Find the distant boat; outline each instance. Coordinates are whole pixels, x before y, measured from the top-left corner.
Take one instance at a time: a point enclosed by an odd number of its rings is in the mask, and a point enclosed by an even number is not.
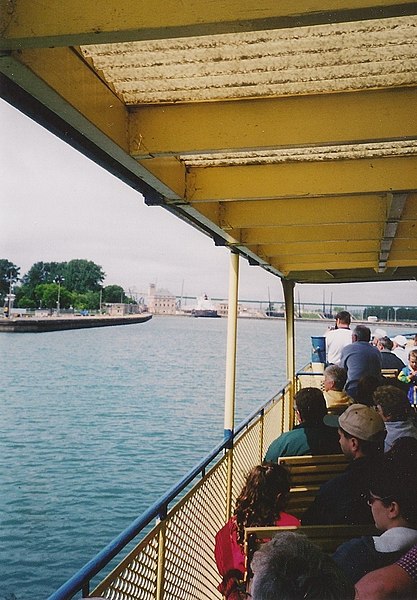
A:
[[[196,307],[192,312],[194,317],[219,318],[220,316],[215,308],[213,304],[206,294],[203,296],[197,298],[197,303]]]
[[[275,309],[274,303],[271,302],[270,295],[270,291],[268,286],[268,307],[266,311],[265,312],[266,316],[271,317],[284,317],[286,313],[282,310],[279,311]]]
[[[283,317],[285,316],[285,312],[281,310],[282,311],[275,310],[274,308],[274,304],[272,303],[270,303],[268,308],[265,312],[266,316],[271,317]]]

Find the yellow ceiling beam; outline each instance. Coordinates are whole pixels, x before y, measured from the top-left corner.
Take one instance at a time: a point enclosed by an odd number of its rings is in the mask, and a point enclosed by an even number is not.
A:
[[[278,269],[282,272],[287,275],[292,272],[313,271],[321,271],[325,270],[329,271],[343,269],[349,269],[353,271],[357,269],[366,268],[374,268],[377,264],[377,255],[357,260],[356,255],[344,255],[339,261],[331,258],[324,263],[321,256],[314,262],[301,262],[299,263],[281,262],[275,259],[271,261],[272,266]]]
[[[191,168],[187,177],[187,200],[194,202],[202,201],[266,198],[274,198],[383,192],[391,190],[417,190],[417,157],[367,159],[304,163],[202,168]]]
[[[407,221],[404,218],[404,214],[401,222],[399,223],[396,234],[396,239],[402,239],[415,238],[417,235],[417,213],[415,213],[414,218]]]
[[[167,199],[175,200],[182,199],[185,194],[185,165],[174,157],[166,157],[149,160],[140,161],[139,164],[150,173],[151,173],[159,180],[163,182],[165,186],[174,192],[173,194],[166,194]]]
[[[403,252],[414,253],[414,256],[417,251],[417,237],[413,238],[405,239],[396,239],[394,240],[390,256],[393,257],[398,255]]]
[[[328,0],[304,0],[295,4],[292,0],[261,0],[255,3],[251,0],[236,0],[204,2],[200,0],[189,0],[182,2],[175,0],[154,0],[150,2],[131,0],[108,0],[101,2],[90,0],[73,0],[66,2],[59,0],[45,0],[38,2],[31,0],[0,0],[0,29],[3,33],[2,49],[92,44],[149,39],[159,39],[268,29],[373,18],[409,14],[415,11],[412,3],[405,0]]]
[[[400,258],[396,257],[394,258],[390,258],[387,263],[387,267],[389,268],[406,267],[415,267],[416,262],[415,258],[415,254],[413,254],[408,257]]]
[[[355,200],[350,197],[289,199],[224,203],[219,212],[220,223],[226,230],[267,226],[299,226],[303,224],[309,226],[316,225],[321,227],[325,224],[331,224],[339,228],[342,224],[361,223],[372,223],[385,224],[387,201],[385,197],[367,196],[367,198],[359,197]],[[297,232],[295,232],[293,240],[298,241]]]
[[[417,88],[378,90],[354,93],[244,100],[232,102],[203,103],[140,107],[132,110],[130,122],[130,152],[135,158],[168,154],[181,155],[229,150],[249,150],[283,146],[334,144],[352,142],[417,137],[417,121],[415,117],[417,101]]]
[[[280,242],[287,244],[293,243],[300,239],[306,242],[314,242],[325,240],[339,242],[347,241],[352,239],[361,240],[379,240],[383,229],[383,223],[366,223],[344,223],[339,226],[335,224],[321,224],[317,225],[305,224],[295,224],[290,227],[286,225],[274,227],[264,227],[244,229],[229,230],[230,236],[237,239],[242,243],[251,246],[260,244],[264,245]]]
[[[331,268],[348,268],[341,265],[349,265],[350,268],[358,268],[377,264],[378,256],[378,252],[359,253],[341,252],[328,257],[326,260],[323,260],[323,255],[320,253],[316,254],[287,256],[280,258],[272,258],[270,262],[279,264],[282,269],[288,271],[292,270],[317,269],[317,268],[329,270]]]
[[[377,253],[379,250],[379,245],[377,240],[372,241],[351,239],[343,242],[329,242],[324,240],[312,242],[303,242],[268,244],[262,245],[262,253],[270,258],[287,256],[296,257],[303,255],[315,255],[342,254],[347,250],[353,254],[367,252]],[[255,251],[255,247],[249,246],[251,250]]]

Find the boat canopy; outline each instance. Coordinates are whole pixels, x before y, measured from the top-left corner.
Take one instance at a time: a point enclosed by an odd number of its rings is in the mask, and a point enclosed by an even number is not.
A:
[[[417,6],[415,2],[379,0],[284,1],[264,0],[199,1],[75,0],[65,3],[60,0],[0,0],[0,52],[1,96],[143,194],[146,204],[162,206],[212,237],[214,241],[287,281],[304,283],[349,282],[417,279]]]

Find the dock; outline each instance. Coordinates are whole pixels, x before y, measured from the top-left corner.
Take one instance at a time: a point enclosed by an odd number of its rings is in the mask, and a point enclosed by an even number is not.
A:
[[[9,319],[7,318],[0,319],[0,332],[11,333],[39,333],[55,331],[103,327],[126,325],[148,322],[153,316],[147,313],[142,315],[114,316],[103,315],[97,316],[83,316],[45,317],[41,318],[31,317],[18,317]]]

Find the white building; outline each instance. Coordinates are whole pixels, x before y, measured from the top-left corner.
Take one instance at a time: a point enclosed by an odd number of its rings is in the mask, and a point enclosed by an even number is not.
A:
[[[168,290],[164,289],[156,289],[156,284],[149,284],[148,301],[148,311],[153,314],[167,314],[176,315],[176,296],[172,294]]]

